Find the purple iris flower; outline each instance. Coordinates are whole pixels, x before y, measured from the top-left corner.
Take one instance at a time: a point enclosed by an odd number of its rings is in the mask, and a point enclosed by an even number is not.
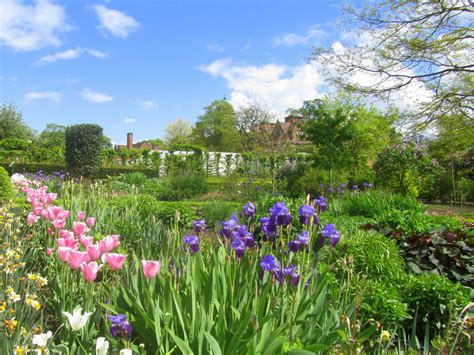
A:
[[[299,207],[299,211],[300,223],[307,225],[308,224],[311,217],[313,216],[313,224],[317,224],[317,215],[315,214],[315,210],[313,206],[309,205],[303,205]]]
[[[184,242],[188,244],[190,250],[193,254],[199,251],[200,250],[199,239],[196,235],[188,235],[183,238]]]
[[[337,230],[334,224],[329,224],[325,225],[322,231],[322,235],[324,238],[328,238],[330,239],[330,243],[332,247],[336,246],[340,239],[340,234]]]
[[[314,200],[314,204],[319,207],[320,212],[324,212],[327,208],[327,199],[324,197],[320,196],[320,197]]]
[[[116,316],[108,316],[108,318],[112,323],[111,327],[109,328],[110,332],[113,337],[125,337],[130,338],[132,333],[133,329],[132,325],[127,321],[127,319],[126,315],[120,314]]]
[[[263,257],[262,256],[261,262],[260,264],[263,270],[268,271],[272,271],[276,270],[280,268],[280,263],[276,260],[274,256],[270,254],[268,254]]]
[[[295,239],[291,240],[290,240],[288,244],[288,248],[291,252],[296,253],[300,250],[301,244],[298,240],[293,240]]]
[[[297,236],[297,238],[298,242],[302,245],[306,245],[305,246],[308,251],[309,245],[309,235],[307,231],[303,230],[300,235],[299,233]]]
[[[221,229],[220,233],[221,235],[226,237],[227,238],[231,238],[232,236],[232,231],[238,224],[238,220],[236,216],[234,215],[232,215],[229,220],[222,222],[221,223]]]
[[[238,259],[239,259],[244,255],[245,251],[245,243],[240,239],[236,239],[232,242],[231,246],[234,250]]]
[[[290,280],[290,284],[294,287],[296,287],[298,285],[300,277],[297,273],[293,273],[291,276]]]
[[[246,225],[238,225],[236,229],[234,234],[233,232],[233,235],[234,237],[243,238],[251,234],[247,231],[247,229]]]
[[[255,241],[251,235],[248,235],[243,238],[244,243],[247,248],[253,248],[255,244]]]
[[[254,216],[256,209],[255,205],[253,203],[249,202],[247,204],[243,206],[242,213],[242,215],[249,218]]]
[[[197,220],[193,222],[193,226],[194,230],[196,233],[200,233],[204,231],[206,227],[205,222],[205,220]]]
[[[358,185],[356,184],[355,183],[352,187],[352,191],[358,191],[359,189]]]
[[[260,220],[261,225],[261,229],[263,233],[269,237],[274,237],[277,229],[277,227],[276,223],[272,222],[270,218],[266,217],[262,217]]]
[[[294,272],[295,268],[295,267],[292,263],[291,265],[283,269],[283,273],[285,276],[289,276]]]
[[[282,225],[285,226],[290,224],[292,220],[292,217],[288,209],[284,203],[282,202],[277,202],[269,211],[271,215],[270,220],[270,224]]]

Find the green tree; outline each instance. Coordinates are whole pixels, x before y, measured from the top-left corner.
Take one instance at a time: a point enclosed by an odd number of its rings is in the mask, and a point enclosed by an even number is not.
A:
[[[12,104],[5,104],[0,105],[0,140],[8,138],[15,138],[27,140],[32,140],[34,137],[34,131],[23,121],[21,112]]]
[[[100,168],[103,156],[102,151],[104,147],[103,131],[102,127],[96,124],[77,124],[79,125],[68,126],[65,132],[65,144],[66,142],[65,158],[68,169],[72,174],[89,177],[97,173]]]
[[[207,149],[217,151],[225,151],[229,152],[238,150],[240,147],[240,139],[239,134],[236,128],[236,119],[234,110],[231,104],[224,99],[222,100],[216,100],[205,108],[205,112],[202,116],[198,117],[198,120],[193,131],[193,138],[196,144],[204,145]]]
[[[433,96],[421,104],[413,116],[425,124],[446,115],[463,115],[472,121],[472,114],[474,93],[474,64],[472,60],[472,40],[474,36],[473,9],[472,1],[453,0],[420,1],[408,0],[386,0],[371,2],[361,9],[356,9],[351,6],[346,7],[348,29],[352,34],[357,33],[361,36],[354,47],[343,48],[339,45],[326,49],[317,49],[311,58],[318,61],[328,79],[342,89],[385,98],[390,102],[390,97],[410,86],[416,90],[423,86],[431,90]],[[365,80],[354,80],[355,76]]]
[[[61,147],[64,151],[65,147],[65,133],[66,127],[64,126],[52,123],[49,123],[39,136],[38,141],[39,146],[46,148]]]
[[[192,129],[191,124],[185,120],[178,117],[176,120],[168,125],[165,130],[165,136],[164,138],[167,145],[170,146],[174,144],[189,144],[191,139]]]

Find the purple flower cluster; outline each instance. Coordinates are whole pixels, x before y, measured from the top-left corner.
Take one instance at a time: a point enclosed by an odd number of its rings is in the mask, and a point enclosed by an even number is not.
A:
[[[232,239],[231,248],[235,251],[237,259],[240,259],[244,254],[246,249],[250,249],[254,247],[255,243],[252,234],[248,231],[246,225],[238,225],[232,232]]]
[[[229,239],[232,238],[233,234],[233,230],[238,226],[238,220],[236,216],[235,215],[231,215],[230,219],[226,221],[224,221],[220,223],[221,227],[220,234],[222,236],[224,236]]]
[[[330,245],[334,247],[336,246],[340,239],[340,234],[337,230],[334,224],[326,224],[322,230],[321,234],[322,234],[323,240],[323,242],[325,238],[330,240]]]
[[[198,234],[204,232],[206,228],[205,220],[197,220],[193,222],[193,227],[194,231]]]
[[[272,254],[268,254],[261,258],[261,262],[260,265],[263,270],[272,273],[279,282],[283,285],[285,278],[289,277],[291,286],[297,286],[300,278],[299,274],[298,274],[294,265],[291,265],[282,269],[281,268],[281,264]]]
[[[260,219],[261,229],[265,235],[269,237],[273,237],[276,235],[277,227],[280,226],[286,226],[290,224],[293,218],[284,202],[277,202],[273,207],[269,209],[270,217],[264,217]]]
[[[309,236],[307,231],[303,230],[301,233],[296,236],[296,239],[290,240],[288,244],[288,248],[290,252],[296,253],[304,247],[305,247],[306,251],[309,251]]]
[[[256,208],[254,204],[250,202],[247,203],[247,204],[243,206],[241,214],[243,216],[249,218],[253,217],[256,211]]]
[[[373,184],[367,182],[363,182],[363,184],[362,184],[364,188],[364,189],[369,190],[373,188]]]
[[[199,251],[200,250],[199,239],[197,235],[185,235],[187,236],[183,237],[183,241],[187,244],[192,254],[193,254]]]
[[[299,215],[300,223],[306,225],[310,223],[311,217],[312,219],[312,223],[314,224],[318,224],[319,220],[317,214],[315,213],[315,209],[313,206],[309,205],[304,205],[300,206],[298,211]]]
[[[327,207],[327,200],[325,197],[321,196],[320,197],[314,200],[314,205],[318,207],[320,213],[326,211]]]
[[[133,328],[131,324],[127,321],[127,316],[123,314],[120,314],[115,316],[109,314],[108,318],[111,322],[112,324],[110,328],[109,327],[110,332],[113,337],[117,337],[130,338],[132,333]]]

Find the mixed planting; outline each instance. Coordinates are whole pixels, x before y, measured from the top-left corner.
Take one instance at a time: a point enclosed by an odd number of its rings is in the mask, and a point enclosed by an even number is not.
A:
[[[258,188],[258,198],[244,202],[256,187],[240,185],[241,205],[232,204],[220,212],[218,200],[213,208],[168,206],[174,213],[163,213],[159,202],[146,193],[148,180],[130,176],[102,181],[78,181],[59,172],[49,176],[41,173],[29,176],[16,174],[2,182],[3,190],[10,194],[1,210],[0,227],[2,231],[0,318],[0,348],[6,353],[132,354],[185,353],[286,353],[418,351],[463,352],[470,348],[473,322],[470,295],[472,268],[472,226],[454,218],[425,215],[421,204],[413,198],[374,190],[372,184],[342,185],[332,190],[320,185],[320,193],[300,200],[268,193]],[[406,244],[418,233],[424,237],[410,248]],[[432,268],[427,267],[427,260],[436,265]]]

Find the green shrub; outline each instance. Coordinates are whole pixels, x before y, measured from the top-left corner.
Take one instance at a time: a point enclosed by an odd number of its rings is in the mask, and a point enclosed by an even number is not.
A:
[[[237,212],[235,204],[225,203],[221,201],[211,201],[203,205],[202,211],[206,221],[206,224],[210,226],[216,226],[220,222],[228,219],[232,214]]]
[[[0,167],[0,201],[4,201],[13,197],[13,190],[10,178],[7,172],[4,168]]]
[[[429,273],[421,275],[409,275],[400,281],[399,286],[402,297],[402,301],[407,304],[409,313],[413,320],[417,317],[416,326],[416,334],[420,340],[424,335],[424,328],[426,322],[429,326],[431,339],[438,334],[442,334],[446,327],[453,323],[460,310],[466,306],[469,302],[469,294],[468,290],[459,284],[452,282],[442,276]],[[405,329],[411,328],[414,322],[408,319],[405,323]]]
[[[102,158],[102,153],[103,129],[99,125],[93,124],[80,124],[67,127],[65,134],[66,143],[65,158],[68,170],[71,174],[88,177],[92,177],[100,170]]]
[[[142,186],[147,180],[148,179],[146,175],[141,172],[129,172],[131,173],[120,174],[119,178],[118,180],[125,183],[132,185],[138,186]]]
[[[157,199],[164,201],[174,201],[191,198],[195,196],[204,194],[208,192],[208,186],[205,177],[202,175],[194,175],[178,176],[172,175],[174,176],[170,176],[166,179],[165,188],[158,194]]]
[[[0,140],[0,149],[7,150],[14,150],[21,151],[26,150],[31,147],[31,143],[27,140],[15,138],[5,138],[7,139]]]

